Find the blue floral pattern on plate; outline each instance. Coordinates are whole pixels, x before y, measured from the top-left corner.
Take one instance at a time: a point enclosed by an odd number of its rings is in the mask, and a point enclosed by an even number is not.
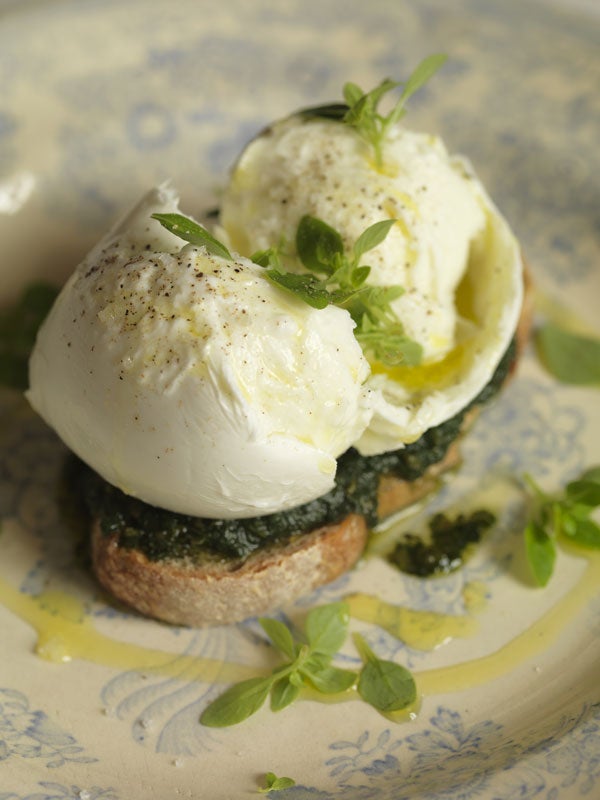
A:
[[[99,759],[84,754],[84,748],[78,744],[75,737],[61,729],[44,711],[31,709],[27,698],[21,691],[0,687],[0,763],[12,759],[35,759],[45,762],[46,767],[52,769],[61,767],[68,762],[87,764],[95,762]]]
[[[66,785],[45,781],[41,781],[38,785],[42,791],[37,791],[24,795],[13,793],[0,793],[0,800],[120,800],[120,796],[112,789],[102,789],[94,785],[88,789],[75,785]]]
[[[335,797],[387,800],[467,800],[488,796],[505,800],[528,800],[533,797],[554,800],[560,796],[560,788],[577,788],[580,796],[589,796],[600,784],[600,706],[585,709],[576,720],[561,720],[562,738],[557,742],[555,738],[523,748],[502,736],[502,727],[488,720],[469,727],[458,713],[441,706],[429,720],[431,727],[421,733],[400,737],[388,727],[375,738],[366,730],[355,741],[339,740],[329,746],[331,754],[326,763],[331,775],[337,779],[341,791],[332,794],[311,786],[297,785],[281,795],[292,800],[331,800]],[[525,758],[527,767],[517,779],[513,778],[510,769],[518,758]],[[498,771],[498,751],[502,751],[508,765]],[[410,754],[408,762],[399,754],[407,750]],[[494,779],[499,773],[501,778],[498,783]]]
[[[276,8],[267,0],[216,5],[188,0],[145,4],[139,0],[62,0],[0,11],[0,185],[30,171],[37,183],[31,210],[32,230],[52,234],[52,261],[61,275],[125,206],[152,183],[173,176],[191,211],[201,212],[215,203],[216,188],[243,144],[273,118],[294,108],[338,98],[344,79],[372,85],[384,75],[403,76],[427,52],[446,50],[451,57],[441,76],[412,100],[408,122],[418,128],[439,131],[452,149],[468,153],[491,192],[516,229],[537,280],[554,292],[571,291],[575,302],[589,308],[597,283],[598,250],[594,232],[600,165],[597,146],[598,22],[545,3],[511,0],[420,0],[410,5],[379,0],[360,6],[342,1],[290,0]],[[409,727],[381,727],[381,720],[349,727],[346,735],[323,732],[317,753],[298,765],[297,786],[280,795],[298,800],[404,800],[566,800],[595,797],[600,787],[600,717],[596,698],[576,696],[540,726],[513,727],[485,709],[474,715],[460,700],[425,706],[421,718]],[[114,764],[100,737],[92,757],[79,743],[90,720],[101,710],[132,765],[143,763],[156,783],[143,795],[163,800],[165,783],[200,798],[197,776],[230,752],[227,735],[202,729],[197,722],[200,709],[219,689],[187,681],[116,671],[90,684],[78,732],[61,728],[49,696],[47,709],[30,708],[26,674],[0,693],[0,800],[136,800],[127,768]],[[25,595],[35,595],[51,585],[75,586],[98,626],[128,626],[134,620],[124,611],[97,600],[95,586],[83,571],[54,498],[65,450],[14,394],[0,397],[0,517],[25,532],[24,558],[0,567]],[[561,389],[535,371],[523,374],[483,416],[464,444],[463,478],[473,481],[487,470],[529,471],[551,483],[570,479],[589,460],[595,432],[593,408],[571,390]],[[484,580],[491,601],[512,564],[523,508],[507,508],[494,539],[492,555],[437,583],[399,579],[399,593],[419,608],[463,613],[465,585]],[[253,621],[228,632],[159,631],[175,653],[236,659],[265,649],[257,624]],[[375,628],[369,634],[378,651],[420,668],[429,659]],[[299,608],[336,598],[353,589],[355,577],[348,577],[302,601]],[[47,261],[24,236],[25,276],[43,273]],[[0,213],[0,248],[15,237],[11,214]],[[14,262],[0,249],[2,273],[14,282]],[[214,798],[242,794],[236,783],[212,792]],[[589,629],[596,635],[600,606],[588,609]],[[189,764],[194,776],[171,770],[173,757]],[[438,504],[451,501],[451,489],[441,492]]]

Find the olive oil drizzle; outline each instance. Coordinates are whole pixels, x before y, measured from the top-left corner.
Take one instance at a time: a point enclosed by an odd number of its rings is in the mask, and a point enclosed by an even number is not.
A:
[[[34,596],[20,592],[0,578],[0,602],[14,614],[32,627],[37,632],[37,641],[34,650],[39,657],[57,663],[64,663],[76,659],[115,669],[133,670],[177,678],[185,675],[185,679],[212,683],[237,681],[256,676],[258,672],[244,665],[225,662],[218,660],[178,654],[133,644],[104,635],[95,628],[92,618],[78,599],[64,592],[47,592]]]
[[[78,599],[61,592],[46,592],[34,597],[20,592],[0,578],[0,602],[37,632],[36,654],[49,661],[66,662],[75,659],[88,661],[111,669],[133,670],[204,683],[227,683],[257,676],[258,671],[245,665],[200,657],[176,654],[132,644],[106,636],[95,628],[92,618]],[[563,597],[527,629],[489,655],[448,666],[417,672],[415,676],[421,696],[459,692],[494,681],[547,650],[556,642],[575,617],[597,594],[600,577],[600,553],[586,553],[587,565],[584,574]],[[421,649],[432,649],[458,636],[474,636],[478,627],[477,622],[470,614],[460,617],[407,609],[389,604],[368,595],[355,594],[348,598],[352,617],[381,626],[413,647]],[[481,603],[475,603],[475,610],[481,609]],[[351,699],[351,693],[339,699]],[[474,593],[481,595],[481,586]]]
[[[454,638],[474,636],[479,628],[478,621],[472,615],[448,615],[425,610],[418,610],[385,602],[372,595],[357,593],[345,598],[350,610],[350,615],[356,619],[376,625],[382,628],[411,648],[421,650],[432,650]]]
[[[487,684],[507,674],[520,665],[544,653],[554,644],[579,612],[598,596],[598,587],[600,583],[600,553],[591,552],[586,555],[588,564],[584,574],[568,593],[527,629],[523,631],[493,653],[465,662],[440,668],[421,671],[416,677],[419,689],[423,696],[464,691],[479,686]]]

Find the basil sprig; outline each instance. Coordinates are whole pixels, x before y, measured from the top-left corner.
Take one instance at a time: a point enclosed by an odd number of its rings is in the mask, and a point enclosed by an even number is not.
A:
[[[388,79],[383,80],[379,85],[369,92],[364,92],[357,84],[349,82],[344,85],[343,92],[348,109],[343,118],[344,122],[354,128],[361,137],[373,147],[376,164],[380,167],[383,161],[383,144],[390,130],[406,113],[405,105],[408,99],[425,84],[446,61],[446,55],[434,54],[424,59],[405,82],[399,82]],[[378,113],[378,106],[384,96],[394,89],[402,86],[400,97],[387,116]]]
[[[553,574],[556,558],[557,543],[561,538],[584,548],[600,549],[600,527],[591,517],[594,510],[600,506],[600,466],[588,469],[576,480],[568,483],[561,494],[553,495],[544,492],[529,474],[525,476],[525,480],[532,492],[533,511],[524,532],[526,557],[534,579],[538,585],[545,586]]]
[[[354,244],[350,255],[345,254],[343,240],[339,232],[317,217],[304,214],[298,225],[295,242],[298,259],[310,272],[301,274],[283,271],[277,247],[255,253],[252,257],[255,262],[266,267],[266,275],[273,282],[318,310],[332,304],[347,310],[356,324],[355,335],[365,352],[384,364],[391,365],[402,363],[410,365],[418,364],[422,356],[422,347],[406,335],[402,324],[390,304],[404,293],[401,286],[373,286],[366,283],[372,268],[361,263],[362,256],[384,241],[395,220],[387,219],[376,222],[363,231]]]
[[[339,602],[313,608],[307,615],[303,636],[297,639],[283,622],[273,618],[260,618],[259,622],[272,644],[287,660],[268,675],[252,678],[233,685],[208,706],[201,715],[200,722],[209,727],[225,727],[240,723],[259,710],[270,696],[271,711],[280,711],[297,699],[303,689],[309,689],[325,695],[343,693],[356,685],[361,697],[379,711],[385,712],[405,708],[416,699],[416,690],[410,673],[391,662],[379,661],[361,638],[355,641],[366,662],[360,672],[337,667],[331,663],[347,638],[349,611],[347,603]]]
[[[269,793],[273,791],[278,791],[296,786],[293,778],[283,776],[278,778],[274,772],[267,772],[265,776],[265,786],[258,789],[259,793]]]
[[[551,374],[563,383],[578,385],[593,385],[600,386],[600,340],[575,334],[565,330],[552,323],[545,323],[536,333],[535,339],[538,354],[542,363]]]

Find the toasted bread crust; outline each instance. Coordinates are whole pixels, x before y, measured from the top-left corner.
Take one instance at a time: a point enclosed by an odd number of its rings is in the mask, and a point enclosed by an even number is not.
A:
[[[118,599],[145,615],[175,624],[197,627],[233,623],[282,607],[319,586],[334,580],[354,566],[363,553],[367,540],[366,521],[359,515],[351,514],[337,524],[325,526],[295,538],[289,543],[259,551],[243,562],[223,560],[200,565],[180,560],[151,561],[140,551],[120,547],[118,534],[107,536],[102,533],[97,519],[92,528],[92,556],[94,569],[101,584]],[[454,442],[443,459],[430,467],[420,479],[410,482],[391,476],[382,476],[378,492],[378,513],[382,519],[414,503],[433,490],[444,472],[455,467],[460,462],[459,443]],[[526,270],[524,278],[525,294],[520,321],[516,331],[517,361],[525,348],[532,321],[533,303],[530,278]],[[475,407],[464,417],[462,434],[472,425],[479,412]]]
[[[101,584],[117,598],[146,615],[179,625],[200,626],[232,623],[279,608],[319,586],[332,581],[350,569],[359,559],[366,545],[368,528],[362,516],[352,514],[337,524],[323,527],[295,539],[287,544],[254,554],[242,563],[225,560],[198,566],[188,562],[172,560],[152,562],[140,551],[119,547],[118,536],[107,536],[102,533],[98,521],[94,523],[92,533],[92,553],[94,568]]]

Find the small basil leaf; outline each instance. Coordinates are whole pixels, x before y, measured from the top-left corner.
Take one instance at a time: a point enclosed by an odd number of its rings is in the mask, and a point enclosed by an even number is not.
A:
[[[372,117],[373,115],[372,102],[368,94],[362,94],[356,101],[349,106],[344,118],[344,122],[352,126],[359,128],[366,123],[369,129],[372,127]]]
[[[380,287],[367,285],[360,288],[352,296],[351,303],[346,305],[351,315],[357,324],[360,324],[365,316],[375,325],[382,322],[390,316],[390,304],[404,293],[404,289],[399,286]],[[392,316],[392,320],[399,330],[403,330],[400,321]]]
[[[152,218],[157,220],[169,231],[180,238],[196,246],[204,246],[209,253],[228,260],[232,260],[232,257],[228,249],[202,226],[193,220],[180,214],[172,213],[153,213]]]
[[[311,610],[306,618],[305,630],[311,651],[331,655],[335,654],[342,646],[346,638],[349,619],[349,611],[347,603],[339,602],[317,607]]]
[[[267,249],[255,252],[251,257],[252,261],[260,266],[278,268],[280,267],[280,260],[277,248],[269,248]]]
[[[402,94],[402,99],[404,102],[424,85],[443,65],[447,59],[446,54],[434,54],[425,58],[415,69],[404,84]]]
[[[600,466],[589,467],[580,477],[579,480],[600,484]]]
[[[360,656],[364,662],[371,660],[377,660],[377,657],[366,641],[362,635],[358,633],[354,633],[352,638]]]
[[[287,676],[275,682],[272,687],[271,692],[270,707],[272,711],[279,711],[293,703],[300,693],[300,687],[294,682],[290,680],[291,676]]]
[[[541,586],[545,586],[548,582],[553,572],[556,555],[556,548],[553,540],[537,522],[531,520],[526,527],[524,532],[526,557],[536,583]]]
[[[381,363],[390,366],[394,366],[402,364],[410,366],[418,365],[421,361],[423,349],[421,345],[408,337],[402,332],[398,332],[384,328],[379,328],[369,325],[363,320],[359,329],[355,331],[355,336],[365,352]]]
[[[268,793],[272,791],[277,791],[289,788],[295,786],[295,781],[291,778],[283,776],[278,778],[272,771],[265,774],[265,786],[257,790],[262,793]]]
[[[402,710],[414,703],[417,696],[416,685],[412,674],[403,666],[387,660],[376,659],[367,661],[360,673],[357,688],[359,695],[368,703],[379,711],[386,713]]]
[[[327,289],[321,287],[320,282],[316,277],[312,275],[289,273],[283,273],[276,270],[269,269],[265,273],[269,280],[299,298],[312,307],[318,309],[322,309],[326,307],[330,304],[331,296]]]
[[[343,87],[343,95],[346,102],[349,106],[353,106],[363,97],[364,93],[362,89],[356,84],[351,82],[346,82]]]
[[[330,665],[332,658],[332,654],[328,654],[320,652],[312,652],[307,658],[302,661],[302,669],[308,673],[318,672],[325,669]]]
[[[564,534],[568,536],[573,535],[578,523],[576,516],[571,512],[567,511],[558,503],[556,503],[553,508],[553,528],[555,535]],[[585,516],[587,517],[587,512]]]
[[[359,266],[354,269],[351,274],[351,283],[353,288],[359,288],[364,284],[368,277],[372,269],[368,266]]]
[[[320,219],[304,214],[299,223],[296,234],[296,249],[300,260],[306,268],[314,272],[330,275],[334,272],[333,264],[336,254],[343,255],[343,242],[339,233]]]
[[[396,81],[386,78],[379,85],[366,94],[369,100],[370,111],[375,112],[384,95],[401,85],[401,82]]]
[[[374,248],[382,242],[388,235],[389,231],[396,221],[395,219],[387,219],[375,223],[369,227],[359,236],[354,245],[353,251],[356,261],[366,252]]]
[[[575,542],[581,546],[587,548],[600,549],[600,527],[591,519],[576,520],[573,525],[568,528],[565,526],[563,532],[568,536],[569,540]]]
[[[288,677],[291,684],[300,689],[304,687],[305,683],[303,676],[298,668],[290,672]]]
[[[568,483],[565,488],[566,494],[569,501],[594,508],[600,505],[600,484],[587,480],[579,480]]]
[[[331,302],[334,304],[347,309],[351,313],[348,304],[352,305],[353,299],[357,293],[357,289],[353,287],[346,289],[336,289],[331,292]]]
[[[366,287],[370,303],[374,304],[381,307],[386,307],[392,302],[404,294],[405,291],[403,287],[395,285],[396,286],[374,286]]]
[[[342,692],[348,689],[356,682],[357,674],[351,671],[331,666],[326,667],[317,671],[307,671],[305,665],[300,669],[306,676],[312,685],[319,691],[326,694],[330,694]]]
[[[548,322],[539,329],[536,335],[536,342],[538,354],[546,369],[563,383],[581,385],[600,384],[600,340],[584,337],[566,331]]]
[[[274,682],[271,677],[258,677],[246,680],[234,685],[228,689],[207,707],[200,716],[201,724],[212,727],[224,727],[236,724],[246,719],[259,710],[264,703]]]
[[[296,658],[295,644],[291,633],[288,627],[282,622],[273,618],[259,618],[259,623],[274,645],[278,650],[292,660]]]
[[[298,111],[295,115],[306,119],[317,118],[321,118],[342,122],[348,110],[348,105],[344,103],[332,103],[319,106],[305,108]]]

